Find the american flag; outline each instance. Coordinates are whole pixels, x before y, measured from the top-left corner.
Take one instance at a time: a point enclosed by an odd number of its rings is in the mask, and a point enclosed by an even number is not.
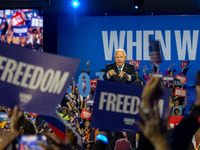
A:
[[[160,47],[160,42],[158,41],[150,41],[150,54],[151,62],[152,64],[156,63],[157,64],[162,62],[161,54]]]

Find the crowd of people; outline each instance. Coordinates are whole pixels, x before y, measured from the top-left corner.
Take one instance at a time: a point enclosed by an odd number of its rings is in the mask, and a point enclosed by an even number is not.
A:
[[[140,77],[139,70],[135,70],[134,66],[124,63],[126,59],[126,55],[124,55],[124,51],[118,50],[115,55],[115,63],[107,65],[105,70],[104,79],[116,82],[121,82],[134,84],[138,84],[144,86],[142,96],[143,106],[140,107],[140,114],[142,121],[137,123],[140,129],[140,134],[112,131],[104,131],[90,127],[90,119],[82,118],[80,117],[82,110],[87,110],[92,113],[94,107],[87,101],[94,100],[95,89],[91,89],[90,94],[85,97],[82,96],[74,79],[73,78],[72,92],[65,94],[60,104],[58,104],[57,110],[62,118],[81,136],[81,143],[77,144],[77,138],[70,128],[66,127],[66,139],[63,141],[56,137],[52,130],[47,122],[36,115],[32,115],[28,112],[20,112],[19,107],[15,106],[13,110],[6,109],[6,107],[0,107],[0,112],[6,112],[10,118],[10,120],[4,121],[0,121],[1,132],[0,139],[0,149],[15,149],[16,139],[19,135],[40,134],[45,134],[48,140],[48,144],[40,143],[38,144],[46,149],[61,150],[81,149],[94,150],[123,150],[128,149],[149,150],[153,149],[166,150],[184,149],[186,150],[189,148],[194,150],[194,147],[191,142],[192,137],[196,132],[198,133],[199,124],[198,119],[200,115],[200,85],[196,84],[197,99],[191,110],[190,114],[185,115],[179,125],[178,125],[173,129],[169,129],[168,120],[171,115],[176,116],[184,116],[184,109],[187,104],[187,95],[183,98],[174,95],[175,85],[171,83],[164,82],[155,74],[159,74],[159,66],[157,70],[153,70],[146,75],[145,68],[143,71],[143,77]],[[43,51],[43,31],[40,27],[34,28],[29,27],[28,32],[26,37],[13,37],[12,20],[8,23],[6,14],[1,24],[0,29],[2,30],[1,35],[1,40],[10,44],[16,44],[22,47],[30,48],[35,51]],[[169,115],[164,119],[159,118],[159,112],[156,100],[163,94],[161,87],[166,87],[171,89]],[[174,72],[171,69],[172,65],[166,70],[165,75],[169,75],[174,76]],[[197,83],[200,83],[200,71],[197,75]],[[87,66],[87,74],[89,75],[89,60],[86,64]],[[23,10],[19,10],[12,13],[20,12],[24,18]],[[22,25],[29,25],[30,21],[26,21]],[[181,76],[185,68],[178,74]],[[178,87],[183,89],[183,84]],[[81,73],[86,73],[83,69]],[[85,79],[83,76],[83,83]],[[153,109],[155,106],[156,110]]]
[[[174,149],[187,149],[190,145],[190,149],[194,149],[191,143],[192,136],[193,136],[199,127],[198,119],[200,115],[200,85],[196,86],[197,95],[197,99],[195,105],[191,111],[191,114],[185,115],[180,124],[173,129],[169,129],[168,120],[172,112],[170,110],[166,119],[161,119],[159,116],[159,111],[155,100],[150,97],[155,97],[159,98],[163,93],[160,84],[161,79],[158,77],[151,77],[151,78],[144,88],[141,96],[144,104],[140,108],[140,114],[142,121],[137,123],[141,131],[139,137],[139,142],[137,148],[138,150],[151,149],[167,150]],[[81,146],[85,149],[91,149],[95,150],[97,149],[101,150],[106,149],[114,149],[118,150],[133,149],[137,147],[132,145],[136,139],[134,139],[133,134],[128,133],[124,134],[121,132],[104,131],[90,127],[90,121],[86,119],[81,119],[79,112],[83,109],[87,109],[92,111],[92,107],[87,107],[86,100],[92,98],[92,91],[86,99],[82,97],[78,94],[78,89],[75,87],[71,94],[66,94],[62,102],[64,105],[57,110],[61,113],[60,114],[82,137],[83,145]],[[10,123],[1,121],[0,149],[14,149],[13,145],[15,142],[16,137],[22,134],[45,134],[49,141],[52,145],[40,143],[38,144],[47,149],[65,149],[67,150],[76,149],[76,143],[77,139],[72,130],[66,127],[66,138],[65,142],[58,139],[45,121],[40,119],[36,116],[32,117],[29,113],[20,112],[19,107],[15,106],[14,110],[6,111],[3,106],[0,108],[1,112],[7,111],[8,115],[11,119]],[[99,140],[97,135],[101,135],[105,136],[109,140],[106,142],[100,138]],[[152,109],[156,106],[156,110]],[[200,76],[200,71],[197,75]],[[7,127],[9,124],[9,128]]]
[[[4,18],[1,19],[0,29],[1,33],[1,41],[11,44],[19,45],[19,46],[31,49],[35,51],[43,51],[43,28],[41,28],[38,26],[37,28],[33,28],[31,25],[31,20],[26,17],[25,13],[28,12],[33,11],[33,9],[23,9],[19,10],[9,10],[9,11],[11,18],[7,18],[6,12],[4,15]],[[13,24],[12,17],[13,16],[17,15],[15,14],[19,14],[23,17],[24,21],[24,22],[18,25],[17,26],[26,26],[28,27],[28,31],[26,36],[15,36],[13,32],[13,27],[15,27],[17,25]],[[43,11],[41,10],[37,10],[38,13],[37,16],[41,16],[43,15]],[[33,13],[32,15],[34,15]]]

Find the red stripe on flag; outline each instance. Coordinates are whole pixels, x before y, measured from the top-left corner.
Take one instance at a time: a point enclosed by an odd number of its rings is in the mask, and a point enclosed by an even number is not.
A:
[[[67,135],[60,130],[52,125],[48,123],[49,126],[59,139],[63,141],[64,143],[66,136]]]

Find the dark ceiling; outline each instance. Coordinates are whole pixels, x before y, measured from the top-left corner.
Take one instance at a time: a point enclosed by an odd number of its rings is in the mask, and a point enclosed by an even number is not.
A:
[[[128,15],[153,14],[161,14],[159,15],[166,14],[199,14],[200,10],[200,0],[144,0],[144,2],[142,6],[137,11],[134,7],[135,0],[79,0],[80,4],[80,7],[76,9],[76,13],[82,15],[105,15],[105,13],[108,15]],[[64,13],[68,15],[75,12],[71,6],[71,0],[0,0],[0,9],[11,8],[44,8],[44,11],[49,12],[60,13]]]

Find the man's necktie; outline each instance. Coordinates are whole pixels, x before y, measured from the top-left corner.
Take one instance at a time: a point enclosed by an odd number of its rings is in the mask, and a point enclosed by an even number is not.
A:
[[[119,74],[121,71],[122,67],[119,67]]]

